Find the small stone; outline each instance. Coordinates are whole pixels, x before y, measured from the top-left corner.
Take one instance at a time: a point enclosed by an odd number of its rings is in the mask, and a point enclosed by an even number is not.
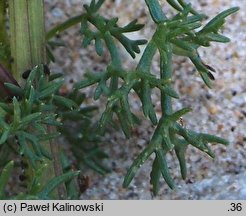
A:
[[[232,90],[232,96],[236,96],[237,95],[237,91],[236,90]]]
[[[244,110],[240,112],[243,114],[246,118],[246,110]]]
[[[231,129],[232,132],[234,132],[236,127],[234,126],[232,126]]]
[[[141,139],[137,140],[137,145],[143,147],[141,146],[145,146],[143,145],[147,142],[146,141],[145,139]]]
[[[217,131],[221,131],[224,127],[224,125],[220,124],[217,126]]]
[[[217,106],[213,104],[209,106],[208,109],[209,113],[212,115],[213,115],[217,114],[219,110]]]
[[[56,17],[63,17],[64,16],[64,12],[60,9],[56,7],[56,9],[55,7],[52,11],[52,15]]]
[[[186,184],[193,184],[194,183],[191,179],[187,179],[189,180],[186,180]]]
[[[193,162],[198,162],[200,159],[200,155],[197,155],[195,154],[190,156],[190,160]]]
[[[206,97],[208,100],[212,98],[212,95],[208,93],[207,92]]]
[[[237,110],[234,112],[236,117],[241,120],[243,120],[245,116],[244,115],[243,113]]]

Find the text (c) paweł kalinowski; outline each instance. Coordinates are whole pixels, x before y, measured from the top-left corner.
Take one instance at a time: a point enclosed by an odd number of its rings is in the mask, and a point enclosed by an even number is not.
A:
[[[41,211],[39,212],[48,211],[80,211],[84,212],[93,211],[97,212],[98,211],[103,211],[103,203],[97,204],[99,203],[89,204],[78,204],[62,203],[56,202],[52,203],[40,204],[30,204],[22,202],[21,204],[20,202],[20,211]]]

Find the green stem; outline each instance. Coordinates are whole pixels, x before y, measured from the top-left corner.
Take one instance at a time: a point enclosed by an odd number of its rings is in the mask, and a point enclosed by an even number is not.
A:
[[[46,37],[47,40],[49,40],[53,37],[60,33],[73,26],[80,23],[84,17],[86,15],[78,15],[76,16],[75,16],[56,26],[47,32]]]
[[[15,1],[13,0],[9,0],[10,25],[11,43],[11,52],[13,59],[12,71],[13,75],[17,81],[21,81],[21,76],[23,72],[33,67],[46,61],[45,42],[44,14],[43,7],[43,1],[41,0],[34,1],[22,0]]]
[[[117,48],[113,39],[110,33],[108,32],[107,31],[104,35],[105,42],[110,54],[112,62],[112,65],[117,68],[122,68],[121,61],[118,51],[118,48]]]
[[[112,62],[113,67],[117,68],[118,69],[122,69],[121,60],[119,56],[118,50],[112,37],[110,33],[108,32],[107,31],[104,35],[105,42],[110,54]],[[112,76],[111,83],[111,89],[113,90],[117,90],[118,88],[118,77],[116,76]]]
[[[159,23],[164,21],[168,19],[167,18],[163,12],[158,0],[145,0],[146,3],[149,9],[150,13],[151,16],[155,23]]]
[[[9,52],[9,44],[8,35],[6,29],[6,1],[0,1],[0,24],[1,28],[0,33],[0,45],[1,53],[2,51],[0,58],[1,56],[0,63],[1,63],[6,67],[4,68],[10,69]]]
[[[61,176],[63,173],[62,166],[60,162],[60,150],[59,145],[57,141],[58,140],[51,140],[50,143],[50,149],[53,159],[53,163],[54,173],[56,177]],[[66,187],[64,183],[63,183],[59,185],[57,189],[58,189],[59,198],[61,199],[65,199],[67,198],[67,194]],[[48,126],[47,128],[49,132],[49,133],[54,134],[56,133],[56,128],[52,126]]]
[[[165,56],[163,56],[164,53],[160,53],[160,77],[164,80],[171,80],[172,76],[172,48],[170,44],[166,44],[165,47],[166,47],[165,54]],[[159,24],[167,20],[167,18],[163,12],[160,4],[158,0],[145,0],[146,3],[149,9],[151,16],[155,23]],[[161,91],[161,101],[162,111],[163,115],[167,115],[172,113],[172,104],[171,97],[167,95],[164,91]],[[161,30],[155,35],[153,37],[155,41],[155,36],[165,38],[165,32]],[[160,44],[159,45],[160,47],[164,47]],[[158,47],[158,40],[156,42]],[[172,84],[167,84],[170,85]]]
[[[141,57],[141,58],[137,67],[137,71],[138,70],[142,72],[145,72],[150,73],[151,66],[152,62],[152,60],[156,52],[157,48],[157,47],[153,41],[151,40],[148,44],[144,51],[142,56]]]
[[[6,34],[5,29],[5,1],[0,1],[0,24],[2,27],[1,26],[0,37],[0,41],[2,44],[2,42],[5,38],[5,32]]]
[[[45,38],[44,15],[44,5],[43,0],[37,0],[33,1],[27,0],[9,0],[10,29],[11,36],[10,40],[11,48],[11,52],[13,59],[12,71],[15,78],[20,84],[21,81],[22,73],[27,70],[33,68],[34,66],[42,64],[46,62]],[[55,178],[55,172],[53,162],[45,158],[43,162],[47,164],[47,168],[44,170],[41,184],[46,185],[50,179]],[[53,159],[57,158],[59,156],[51,153],[58,154],[58,152],[53,151],[53,143],[45,142],[43,144],[47,151],[52,155]],[[30,168],[29,173],[30,171],[31,178],[33,178],[36,171]],[[53,193],[54,198],[58,198],[58,190]]]
[[[167,44],[168,49],[167,47],[166,55],[165,57],[160,54],[160,75],[161,79],[166,80],[171,80],[172,76],[172,56],[171,45],[169,48]],[[161,91],[161,100],[162,114],[164,115],[168,115],[172,114],[172,101],[171,97],[167,95],[164,91]],[[167,84],[167,87],[171,86],[171,84]]]

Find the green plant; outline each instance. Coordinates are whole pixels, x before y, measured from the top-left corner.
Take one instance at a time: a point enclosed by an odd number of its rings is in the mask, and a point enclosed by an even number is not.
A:
[[[53,156],[44,148],[43,142],[51,140],[61,135],[57,132],[49,131],[49,126],[56,126],[61,132],[66,130],[66,126],[62,124],[63,120],[68,116],[76,116],[76,118],[84,119],[90,111],[89,107],[86,109],[79,109],[79,104],[83,101],[84,97],[77,94],[77,99],[72,100],[66,97],[61,96],[58,91],[64,81],[56,74],[49,76],[49,79],[43,72],[43,65],[34,68],[27,79],[25,84],[22,88],[14,84],[9,83],[5,83],[5,87],[14,95],[12,102],[7,104],[2,102],[0,104],[0,110],[1,134],[0,143],[1,145],[5,144],[12,148],[17,155],[19,154],[24,156],[30,163],[31,167],[27,167],[25,171],[25,181],[29,181],[29,185],[27,189],[28,195],[36,195],[40,193],[40,188],[45,187],[46,184],[42,184],[43,173],[48,164],[44,159],[46,158],[50,160]],[[79,173],[71,171],[70,175],[64,174],[67,177],[61,178],[56,178],[59,182],[54,181],[52,185],[58,185],[62,179],[68,180]],[[40,194],[39,198],[46,198],[47,194],[43,197]],[[56,110],[60,110],[58,114]]]
[[[211,42],[229,42],[228,38],[218,33],[223,25],[226,17],[239,9],[235,7],[227,10],[219,14],[203,27],[202,22],[206,16],[195,11],[190,4],[186,3],[182,0],[167,0],[168,4],[179,12],[171,18],[166,17],[157,0],[145,0],[151,16],[156,25],[156,29],[150,40],[131,40],[124,33],[137,31],[145,27],[135,20],[121,28],[117,23],[119,18],[107,19],[98,12],[105,0],[92,0],[90,5],[84,5],[85,11],[82,15],[76,16],[57,26],[44,34],[43,1],[39,0],[37,5],[22,0],[18,1],[19,7],[14,7],[15,1],[9,0],[9,5],[0,2],[0,23],[5,25],[6,7],[10,8],[10,29],[12,34],[9,42],[8,37],[9,32],[4,27],[0,32],[0,79],[0,152],[3,156],[0,164],[2,171],[0,178],[0,198],[23,199],[56,199],[60,198],[75,199],[79,198],[78,185],[75,181],[80,179],[79,171],[73,171],[74,168],[83,171],[83,167],[87,166],[103,175],[110,170],[102,164],[101,160],[108,157],[100,148],[100,137],[91,121],[95,106],[80,107],[86,97],[79,90],[92,85],[97,84],[94,96],[95,101],[103,95],[107,97],[106,109],[103,113],[97,126],[102,135],[105,131],[107,126],[113,119],[113,115],[117,116],[122,129],[126,137],[130,137],[132,127],[139,122],[138,116],[132,113],[128,97],[132,90],[137,94],[142,104],[143,113],[156,127],[149,143],[133,162],[126,175],[123,184],[124,188],[128,186],[143,163],[154,153],[155,157],[150,175],[154,194],[158,194],[161,175],[170,188],[174,188],[174,183],[169,171],[165,155],[174,150],[180,163],[181,176],[186,179],[186,150],[190,144],[214,158],[215,156],[207,143],[214,143],[229,144],[226,140],[209,134],[199,133],[185,128],[178,123],[179,118],[192,110],[188,107],[177,111],[172,110],[172,98],[178,99],[179,95],[173,88],[172,59],[174,54],[188,57],[193,63],[206,85],[211,89],[214,69],[202,61],[198,53],[198,48],[202,46],[209,47]],[[62,75],[50,72],[46,64],[49,60],[56,61],[51,49],[64,44],[54,40],[53,36],[81,22],[82,46],[87,47],[93,40],[98,55],[102,55],[106,47],[110,53],[111,61],[105,71],[99,73],[91,72],[86,73],[84,79],[75,84],[72,92],[63,93],[61,89],[63,85]],[[22,157],[22,162],[25,166],[23,177],[27,186],[25,192],[17,194],[13,197],[7,197],[5,192],[6,186],[14,170],[13,158]],[[140,53],[140,45],[147,44],[138,64],[134,70],[124,68],[116,45],[116,41],[122,44],[131,57],[135,58],[136,53]],[[162,112],[162,116],[158,120],[151,96],[154,88],[159,89]],[[160,78],[151,72],[153,57],[157,52],[160,57]],[[69,142],[69,146],[59,146],[57,138],[62,136]],[[68,148],[76,159],[75,167],[70,161],[69,156],[65,154]],[[11,68],[10,64],[10,56],[15,57]],[[22,13],[28,8],[26,4],[30,4],[28,13]],[[16,31],[17,27],[23,31]],[[23,50],[30,50],[23,54]],[[22,19],[16,19],[19,15]],[[27,20],[29,25],[25,24]]]
[[[18,194],[18,190],[11,193],[17,193],[17,198],[26,199],[34,198],[41,199],[78,199],[79,195],[78,185],[76,180],[81,178],[74,169],[82,170],[84,164],[104,173],[108,171],[99,161],[106,156],[98,147],[98,138],[96,134],[88,136],[89,132],[85,130],[80,131],[76,134],[68,131],[69,127],[66,123],[69,119],[70,124],[74,124],[75,118],[77,126],[93,128],[90,118],[95,107],[88,106],[84,108],[80,107],[86,97],[78,91],[74,91],[70,94],[65,94],[61,91],[64,81],[61,74],[50,74],[49,68],[43,63],[46,62],[45,41],[43,11],[43,1],[36,1],[35,4],[21,0],[17,2],[13,1],[9,1],[9,5],[4,5],[3,16],[6,19],[6,7],[9,6],[10,15],[9,13],[11,35],[10,42],[8,37],[8,33],[4,27],[5,34],[1,43],[11,44],[11,50],[0,50],[4,53],[10,52],[14,59],[11,70],[15,72],[11,75],[10,70],[5,68],[10,66],[6,62],[6,58],[1,58],[0,71],[0,133],[1,153],[3,157],[1,159],[1,166],[4,167],[11,159],[15,158],[15,163],[18,167],[18,157],[21,161],[20,169],[23,169],[20,175],[21,184],[26,186],[24,193]],[[73,142],[71,146],[71,151],[77,154],[73,155],[78,158],[77,163],[73,164],[68,156],[59,152],[65,152],[66,148],[59,145],[56,138],[60,135],[59,131],[63,132],[64,137]],[[4,186],[8,181],[8,176],[4,176]],[[6,198],[4,191],[1,191],[3,198]],[[80,134],[82,139],[74,139]],[[33,16],[33,14],[38,14],[41,16]],[[23,49],[27,51],[23,55]],[[15,176],[17,171],[14,171]]]
[[[226,140],[213,135],[195,132],[182,127],[177,121],[185,114],[191,111],[189,107],[177,111],[173,111],[172,106],[172,98],[178,99],[179,96],[172,87],[172,58],[174,54],[188,57],[192,62],[201,76],[206,85],[211,88],[211,80],[215,80],[213,75],[214,69],[204,63],[199,56],[198,49],[200,46],[209,47],[211,42],[229,42],[228,38],[220,34],[219,31],[223,25],[226,17],[238,10],[237,7],[229,9],[221,13],[214,18],[203,27],[201,21],[206,17],[194,10],[191,5],[181,0],[177,1],[172,0],[166,1],[179,12],[171,18],[166,17],[161,8],[160,3],[156,0],[145,0],[151,16],[156,25],[156,29],[152,37],[148,42],[140,60],[135,70],[128,70],[122,67],[121,59],[115,44],[115,39],[119,41],[134,59],[136,53],[140,53],[139,45],[145,44],[147,40],[132,40],[125,36],[124,33],[137,31],[144,27],[135,20],[123,27],[118,26],[116,17],[109,20],[100,15],[98,11],[104,0],[98,1],[91,1],[91,5],[84,5],[86,11],[81,23],[81,32],[84,37],[82,45],[85,47],[94,39],[96,51],[100,56],[103,51],[103,40],[111,56],[111,62],[104,73],[90,73],[86,74],[86,79],[77,84],[75,88],[83,88],[97,83],[97,87],[94,95],[94,99],[98,99],[102,93],[108,98],[106,108],[99,122],[99,127],[103,132],[107,124],[112,121],[113,112],[118,118],[126,137],[130,137],[131,129],[136,121],[136,117],[131,111],[128,99],[131,90],[135,91],[142,103],[143,114],[150,119],[153,125],[157,125],[154,133],[148,145],[136,158],[126,174],[123,185],[124,187],[128,186],[143,163],[154,153],[155,157],[152,168],[151,177],[151,183],[153,187],[154,194],[158,194],[160,177],[163,177],[170,188],[174,188],[174,183],[169,171],[165,155],[171,151],[175,151],[180,164],[181,173],[183,178],[186,179],[186,170],[185,153],[189,144],[208,154],[211,158],[215,156],[207,143],[220,143],[225,145],[229,144]],[[161,93],[161,99],[162,117],[157,119],[155,110],[151,98],[152,88],[158,88]],[[160,58],[160,79],[151,72],[152,59],[156,52],[159,52]],[[96,31],[89,27],[93,25]],[[110,85],[106,85],[108,80],[110,80]],[[121,84],[117,81],[122,80]]]

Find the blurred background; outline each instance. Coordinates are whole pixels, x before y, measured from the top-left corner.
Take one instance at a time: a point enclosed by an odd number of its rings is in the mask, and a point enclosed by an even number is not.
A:
[[[211,146],[218,158],[213,160],[206,155],[191,147],[187,150],[187,159],[188,177],[186,181],[181,180],[179,167],[175,155],[170,154],[167,159],[169,164],[170,170],[176,184],[176,189],[172,191],[162,179],[160,195],[154,198],[151,193],[151,187],[149,183],[149,174],[151,170],[151,159],[143,165],[128,189],[123,189],[121,185],[127,170],[136,156],[147,144],[153,133],[153,128],[148,120],[143,119],[141,127],[135,128],[132,138],[127,140],[121,132],[113,129],[106,133],[101,144],[110,157],[106,162],[113,172],[103,176],[89,170],[82,174],[89,177],[89,188],[81,195],[81,199],[246,199],[246,63],[246,1],[234,0],[189,0],[198,11],[202,11],[211,18],[221,11],[237,5],[242,9],[228,18],[223,30],[224,34],[232,40],[230,44],[213,44],[210,48],[200,49],[199,53],[207,63],[217,70],[212,90],[206,87],[188,59],[175,56],[173,69],[175,78],[174,88],[180,94],[181,99],[174,102],[174,109],[180,109],[190,105],[194,111],[184,117],[185,127],[196,131],[209,133],[226,138],[230,141],[230,145],[226,147],[219,145]],[[67,91],[75,81],[81,80],[86,70],[102,71],[110,60],[107,52],[101,57],[97,56],[94,50],[94,46],[90,46],[86,49],[81,47],[80,25],[78,25],[59,35],[66,45],[55,49],[56,62],[50,65],[53,71],[66,74]],[[137,33],[129,35],[133,38],[150,39],[155,29],[143,0],[107,0],[101,10],[101,14],[111,17],[119,17],[119,24],[124,25],[134,19],[138,18],[139,22],[145,24],[145,28]],[[83,4],[91,1],[71,0],[45,0],[46,26],[47,30],[73,16],[81,14],[83,10]],[[106,103],[104,98],[97,101],[93,101],[93,88],[83,90],[87,96],[87,103],[100,106],[95,122],[99,117]],[[119,45],[125,68],[135,68],[140,56],[133,60]],[[133,95],[131,99],[134,112],[142,116],[138,99]],[[161,0],[164,12],[169,16],[175,13],[164,0]],[[156,105],[156,110],[160,113],[159,93],[155,92],[153,99]],[[158,73],[158,55],[153,65],[153,71]]]

